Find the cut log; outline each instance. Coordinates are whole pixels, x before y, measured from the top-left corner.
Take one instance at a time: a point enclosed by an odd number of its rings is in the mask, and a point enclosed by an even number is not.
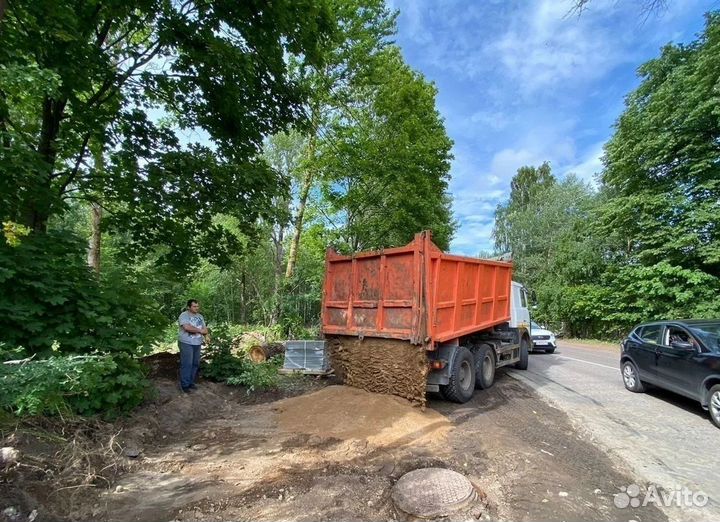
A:
[[[285,346],[280,343],[267,343],[269,344],[258,345],[254,345],[248,349],[247,355],[250,360],[255,363],[261,363],[266,361],[277,355],[283,354],[285,351]]]

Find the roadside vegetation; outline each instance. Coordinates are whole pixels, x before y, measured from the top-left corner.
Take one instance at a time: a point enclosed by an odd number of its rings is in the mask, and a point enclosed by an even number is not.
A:
[[[549,164],[521,167],[514,178],[509,200],[497,208],[494,235],[498,252],[513,252],[515,277],[532,291],[537,306],[533,317],[568,336],[614,340],[626,334],[633,325],[653,319],[720,318],[720,190],[720,98],[717,87],[720,76],[720,13],[708,14],[704,34],[688,45],[666,45],[659,56],[638,68],[642,84],[626,98],[626,109],[617,122],[614,135],[605,146],[602,169],[593,185],[571,175],[558,180]]]

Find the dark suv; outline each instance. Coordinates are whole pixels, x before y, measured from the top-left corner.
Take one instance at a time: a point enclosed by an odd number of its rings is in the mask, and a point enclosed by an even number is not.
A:
[[[622,377],[626,388],[633,392],[643,392],[645,383],[657,386],[699,401],[704,409],[709,410],[710,416],[715,425],[720,427],[720,320],[708,320],[661,321],[638,325],[622,343],[621,362]]]

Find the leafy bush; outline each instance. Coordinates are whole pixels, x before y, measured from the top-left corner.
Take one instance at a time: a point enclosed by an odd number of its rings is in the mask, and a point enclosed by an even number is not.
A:
[[[282,357],[277,356],[264,363],[255,364],[251,362],[245,361],[245,367],[243,371],[236,376],[227,378],[225,382],[230,385],[243,386],[247,387],[249,392],[258,389],[263,389],[276,387],[278,382],[278,370],[282,363]]]
[[[130,410],[141,403],[147,390],[147,383],[141,363],[126,354],[118,353],[112,355],[54,356],[41,360],[33,360],[20,364],[0,364],[0,388],[4,391],[0,397],[0,408],[18,415],[58,414],[75,413],[83,415],[100,414],[110,417]]]
[[[146,346],[157,336],[164,322],[156,305],[143,288],[143,283],[130,274],[116,270],[105,270],[100,278],[88,268],[85,259],[86,245],[85,240],[67,231],[51,231],[47,233],[32,233],[14,247],[0,240],[0,293],[4,296],[0,303],[0,314],[13,319],[3,326],[2,337],[8,345],[23,346],[31,353],[47,356],[56,353],[73,353],[90,351],[135,353],[139,347]],[[51,350],[54,342],[57,350]]]
[[[212,330],[212,342],[205,349],[205,354],[203,358],[202,375],[208,379],[232,385],[245,386],[250,390],[273,387],[277,384],[278,369],[282,362],[282,357],[276,357],[267,362],[259,364],[254,363],[246,358],[244,351],[238,350],[235,341],[236,337],[230,334],[238,330],[231,328],[226,325],[221,325]]]

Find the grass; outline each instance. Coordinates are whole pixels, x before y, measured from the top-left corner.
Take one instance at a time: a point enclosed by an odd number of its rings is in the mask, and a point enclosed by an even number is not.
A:
[[[557,341],[561,344],[577,345],[579,346],[593,348],[615,350],[615,351],[619,350],[619,342],[611,342],[599,340],[592,339],[570,338],[562,338]]]

